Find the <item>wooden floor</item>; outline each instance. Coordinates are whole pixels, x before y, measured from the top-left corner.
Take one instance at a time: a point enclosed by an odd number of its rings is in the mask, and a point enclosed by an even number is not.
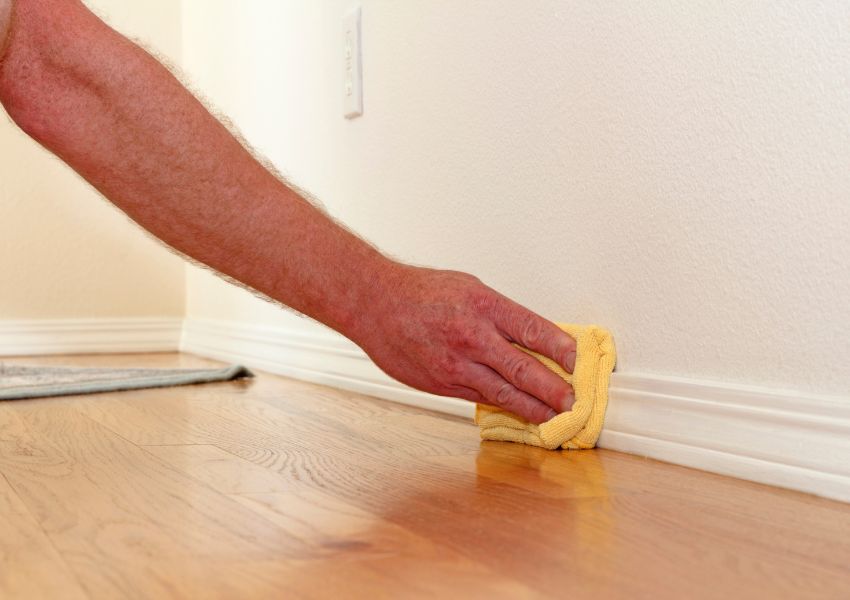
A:
[[[256,380],[0,404],[0,598],[399,598],[422,597],[463,598],[850,598],[850,505],[608,451],[553,452],[507,443],[481,442],[472,423],[343,392],[261,373]],[[145,355],[9,359],[10,363],[188,367],[215,363],[187,355]]]

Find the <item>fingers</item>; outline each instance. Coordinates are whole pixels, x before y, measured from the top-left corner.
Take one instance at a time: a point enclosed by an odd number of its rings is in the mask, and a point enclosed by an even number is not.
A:
[[[554,324],[525,308],[506,298],[502,297],[495,305],[493,318],[497,326],[503,334],[511,340],[527,348],[552,359],[571,373],[574,371],[576,356],[576,341]]]
[[[460,398],[474,403],[485,404],[492,404],[481,393],[474,389],[460,385],[450,385],[447,392],[453,397]]]
[[[575,401],[573,387],[533,357],[508,343],[504,338],[494,333],[493,338],[487,347],[486,354],[481,362],[493,369],[514,387],[539,400],[559,413],[570,410]]]
[[[536,398],[518,389],[496,372],[484,365],[476,364],[470,368],[469,375],[470,386],[475,389],[469,389],[464,398],[469,399],[477,392],[481,398],[473,401],[493,405],[518,415],[535,424],[539,424],[549,420],[558,414],[554,409]]]

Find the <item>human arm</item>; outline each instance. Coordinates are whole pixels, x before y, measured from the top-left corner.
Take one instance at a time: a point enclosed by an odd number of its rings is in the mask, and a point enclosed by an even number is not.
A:
[[[509,344],[511,340],[553,357],[572,370],[575,342],[550,323],[500,295],[470,275],[403,265],[391,260],[332,220],[265,167],[153,57],[105,25],[78,0],[16,0],[0,69],[0,101],[22,129],[63,160],[140,225],[177,250],[337,330],[357,343],[391,376],[425,391],[499,405],[539,423],[572,404],[571,390],[563,381]]]

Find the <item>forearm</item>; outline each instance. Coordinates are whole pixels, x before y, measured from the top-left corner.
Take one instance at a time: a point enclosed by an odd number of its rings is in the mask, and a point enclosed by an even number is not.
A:
[[[158,61],[106,26],[75,0],[18,0],[0,76],[0,99],[22,128],[66,162],[144,228],[178,250],[354,338],[360,316],[373,302],[377,280],[393,275],[395,264],[335,223],[264,168]]]
[[[17,0],[0,69],[0,99],[14,120],[28,133],[60,157],[138,223],[181,252],[331,326],[359,344],[387,374],[425,391],[497,405],[539,423],[572,406],[572,391],[564,381],[509,342],[514,342],[555,359],[571,372],[575,361],[575,342],[557,327],[465,274],[400,266],[339,226],[267,170],[155,59],[103,24],[76,0]],[[11,0],[0,0],[1,10]]]

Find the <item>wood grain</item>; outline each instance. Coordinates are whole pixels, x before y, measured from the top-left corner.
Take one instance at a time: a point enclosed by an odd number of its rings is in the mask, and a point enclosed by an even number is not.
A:
[[[585,597],[608,598],[845,598],[850,590],[850,505],[607,451],[553,452],[509,443],[481,443],[472,423],[341,391],[262,374],[256,380],[0,404],[0,598],[186,598],[469,597],[492,598]],[[26,358],[21,363],[141,366],[198,366],[218,363],[184,355],[147,355]]]
[[[82,590],[60,555],[3,476],[0,476],[0,557],[0,596],[5,597],[23,598],[60,597],[73,599],[86,598]]]

